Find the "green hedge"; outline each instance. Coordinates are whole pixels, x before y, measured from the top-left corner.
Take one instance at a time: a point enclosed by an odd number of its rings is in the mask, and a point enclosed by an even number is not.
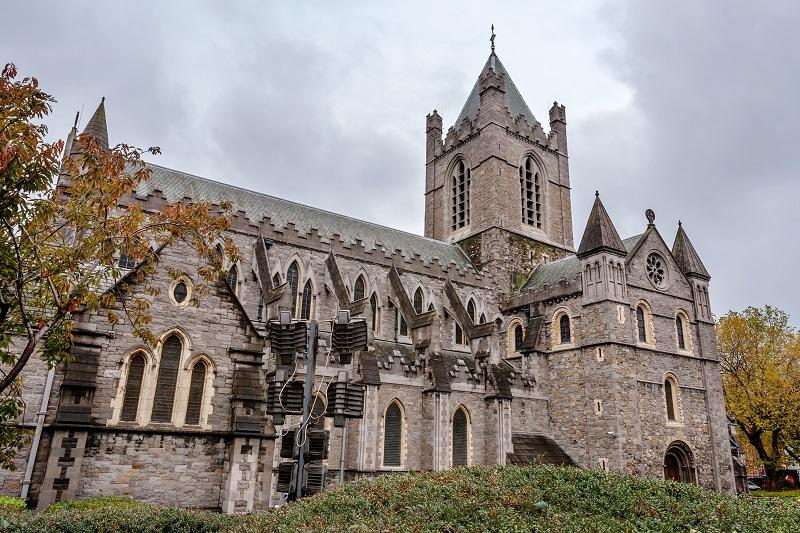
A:
[[[400,474],[349,483],[330,491],[272,511],[237,517],[170,507],[143,505],[105,507],[61,508],[38,514],[30,512],[4,514],[12,529],[40,533],[51,531],[81,532],[142,531],[225,531],[238,532],[261,531],[515,531],[591,532],[634,531],[770,532],[800,532],[800,502],[775,498],[731,497],[689,485],[567,468],[533,466],[529,467],[472,467],[437,473]]]

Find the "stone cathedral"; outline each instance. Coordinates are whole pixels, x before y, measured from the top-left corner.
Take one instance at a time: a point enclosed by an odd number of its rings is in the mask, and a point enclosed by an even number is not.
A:
[[[156,347],[141,342],[124,320],[113,326],[100,316],[84,313],[75,324],[71,360],[51,372],[37,359],[24,375],[27,409],[19,424],[34,429],[40,407],[45,413],[40,440],[22,451],[16,471],[0,472],[2,494],[27,494],[40,509],[57,500],[113,495],[239,514],[285,503],[277,482],[283,435],[300,424],[300,415],[273,416],[266,405],[280,379],[302,380],[307,368],[304,353],[287,367],[273,352],[269,323],[288,309],[296,320],[318,320],[321,332],[317,350],[316,387],[320,392],[335,378],[361,385],[364,394],[363,415],[337,427],[329,417],[317,421],[330,431],[326,478],[329,486],[344,480],[411,470],[443,470],[463,465],[555,463],[694,483],[725,492],[734,492],[734,468],[708,291],[710,276],[680,223],[669,246],[649,209],[639,234],[622,239],[598,196],[574,246],[566,107],[553,103],[546,126],[536,119],[493,48],[459,116],[445,132],[444,118],[434,111],[426,117],[425,204],[424,237],[154,165],[151,176],[124,204],[139,204],[152,213],[171,201],[232,201],[236,213],[230,234],[242,252],[242,261],[225,266],[230,274],[195,304],[191,296],[199,260],[180,244],[160,250],[155,282],[162,292],[151,298]],[[368,348],[341,362],[330,352],[331,320],[341,309],[368,323]],[[101,103],[84,130],[108,147],[105,103]],[[134,272],[140,267],[121,255],[119,266]]]

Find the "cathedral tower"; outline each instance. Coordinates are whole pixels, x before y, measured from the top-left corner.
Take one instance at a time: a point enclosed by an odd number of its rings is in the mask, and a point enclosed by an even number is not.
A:
[[[508,294],[520,285],[536,265],[574,251],[573,246],[565,107],[555,102],[550,110],[549,134],[545,132],[530,110],[495,51],[493,34],[491,53],[460,114],[443,139],[442,134],[443,119],[435,110],[427,116],[425,236],[459,244],[477,267],[493,275],[502,293]]]

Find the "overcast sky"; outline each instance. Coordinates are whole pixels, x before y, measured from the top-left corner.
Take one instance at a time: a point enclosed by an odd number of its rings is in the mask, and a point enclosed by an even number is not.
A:
[[[644,231],[646,207],[656,210],[658,228],[670,246],[680,218],[712,277],[712,306],[717,315],[751,305],[773,304],[791,313],[794,325],[800,325],[800,286],[797,281],[800,174],[796,131],[800,122],[800,2],[780,1],[463,2],[50,2],[1,0],[0,62],[14,61],[22,75],[33,75],[59,101],[48,124],[54,137],[65,137],[77,110],[83,110],[82,126],[105,95],[110,141],[163,148],[158,164],[417,233],[423,230],[424,118],[435,107],[449,127],[457,115],[489,53],[489,25],[495,23],[497,52],[537,118],[546,125],[549,106],[554,100],[566,104],[576,245],[580,239],[596,188],[623,238]]]

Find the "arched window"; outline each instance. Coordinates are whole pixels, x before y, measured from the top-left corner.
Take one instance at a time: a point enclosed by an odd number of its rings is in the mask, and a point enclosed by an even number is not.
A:
[[[463,159],[461,159],[455,164],[451,178],[451,229],[455,231],[470,224],[470,170],[467,168]]]
[[[514,347],[515,351],[519,351],[522,345],[523,339],[523,330],[522,325],[516,324],[513,331],[514,333]]]
[[[279,273],[275,273],[272,279],[273,288],[277,287],[277,286],[281,285],[281,278]]]
[[[311,312],[312,288],[311,280],[307,280],[304,286],[302,294],[301,306],[300,311],[300,319],[305,320],[309,320]]]
[[[691,351],[689,344],[690,342],[688,326],[689,323],[687,318],[683,311],[680,311],[676,314],[675,323],[677,346],[679,350]]]
[[[156,384],[151,418],[155,422],[171,422],[178,373],[182,348],[182,343],[178,335],[172,334],[165,340],[162,348]]]
[[[636,315],[638,330],[638,338],[640,342],[645,343],[647,342],[647,335],[644,310],[640,304],[636,309]]]
[[[227,282],[231,289],[232,289],[235,294],[237,290],[238,278],[238,272],[235,265],[232,265],[228,272],[227,278]]]
[[[675,400],[673,386],[671,379],[667,378],[664,382],[664,389],[666,406],[667,418],[670,421],[676,421],[676,415]]]
[[[413,306],[416,314],[422,314],[424,310],[424,296],[421,288],[417,288],[414,294]]]
[[[353,300],[357,301],[365,298],[366,290],[365,282],[363,276],[359,275],[355,282],[354,286],[353,295]]]
[[[379,323],[378,310],[378,302],[376,294],[373,292],[370,298],[371,318],[371,327],[373,332],[377,332]]]
[[[475,301],[470,298],[467,305],[467,313],[469,316],[473,324],[476,323],[476,307],[474,302]]]
[[[528,156],[519,169],[521,197],[521,213],[522,223],[538,228],[542,228],[542,200],[540,175],[537,167],[532,157]]]
[[[192,368],[190,380],[189,394],[188,396],[185,423],[195,425],[199,424],[204,392],[207,369],[206,363],[202,361],[198,361]]]
[[[408,326],[406,321],[402,314],[398,311],[399,322],[398,327],[398,334],[401,336],[407,337],[409,332],[408,331]]]
[[[465,336],[463,330],[458,323],[455,323],[455,345],[465,345],[467,344]]]
[[[122,407],[120,416],[120,420],[125,421],[134,421],[137,419],[140,396],[145,367],[145,358],[141,353],[137,353],[131,359],[129,364]]]
[[[402,465],[402,434],[403,416],[401,407],[397,401],[392,401],[386,409],[384,417],[383,466],[398,467]]]
[[[430,303],[427,310],[429,311],[433,311],[435,308],[433,303]]]
[[[571,333],[570,320],[568,315],[562,314],[559,320],[560,344],[565,344],[571,342]]]
[[[287,270],[286,280],[289,286],[291,302],[291,307],[290,309],[293,317],[296,316],[296,311],[298,295],[299,281],[299,270],[296,262],[292,262]]]
[[[133,258],[124,253],[120,253],[118,261],[118,268],[123,269],[129,270],[135,268],[135,262]]]
[[[480,324],[485,324],[486,322],[486,318],[485,314],[482,313],[480,316],[479,321]]]
[[[463,407],[459,407],[454,414],[452,426],[452,437],[453,441],[452,452],[452,466],[464,466],[468,464],[468,442],[469,424],[467,415]]]
[[[666,480],[690,483],[696,483],[696,478],[695,467],[693,461],[693,455],[690,448],[684,443],[680,441],[674,441],[667,449],[664,459],[664,476]]]

